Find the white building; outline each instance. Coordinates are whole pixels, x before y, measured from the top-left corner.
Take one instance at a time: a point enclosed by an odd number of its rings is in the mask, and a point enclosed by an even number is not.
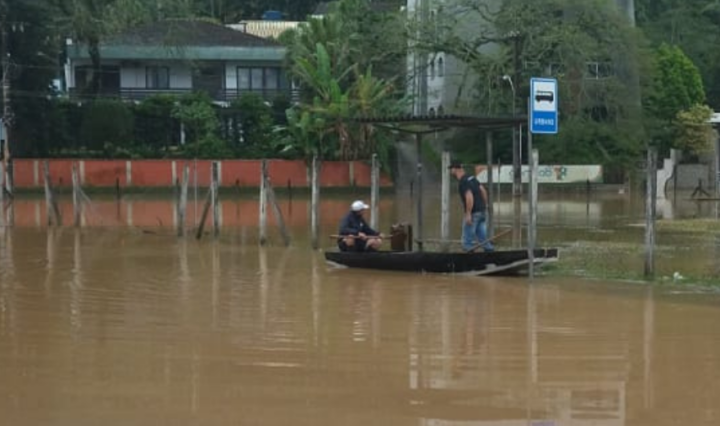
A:
[[[411,47],[407,62],[408,82],[408,91],[414,95],[415,100],[412,113],[416,115],[438,115],[462,112],[472,107],[473,73],[466,73],[466,65],[462,60],[442,53],[434,55],[413,54]],[[439,5],[444,5],[446,10],[454,0],[407,0],[406,10],[410,19],[420,19],[423,23],[420,28],[433,24],[438,18]],[[486,24],[479,15],[462,11],[452,18],[457,21],[459,28],[454,29],[456,34],[477,34],[477,29]],[[615,0],[620,9],[624,11],[634,25],[634,0]],[[491,10],[502,5],[502,0],[478,0],[487,3]],[[489,52],[496,47],[492,45],[484,45],[480,50]]]
[[[282,94],[293,96],[283,66],[285,48],[275,41],[223,26],[201,21],[181,20],[172,20],[133,28],[100,44],[101,69],[100,78],[102,95],[131,100],[141,100],[154,94],[182,94],[194,91],[204,91],[217,102],[226,103],[247,93],[257,93],[269,101]],[[67,47],[66,80],[71,96],[80,99],[92,92],[91,85],[93,69],[87,46],[69,41]]]

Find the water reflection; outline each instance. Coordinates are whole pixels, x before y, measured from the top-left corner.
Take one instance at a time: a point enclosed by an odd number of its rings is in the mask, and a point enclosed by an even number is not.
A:
[[[67,233],[13,230],[0,241],[0,407],[7,424],[160,424],[441,425],[482,425],[643,426],[673,424],[712,425],[718,422],[720,343],[714,328],[720,319],[716,301],[701,303],[654,289],[605,283],[542,281],[529,285],[522,279],[469,278],[347,270],[328,271],[320,253],[274,247],[259,248],[213,241],[201,244],[172,237],[106,233],[88,230]]]

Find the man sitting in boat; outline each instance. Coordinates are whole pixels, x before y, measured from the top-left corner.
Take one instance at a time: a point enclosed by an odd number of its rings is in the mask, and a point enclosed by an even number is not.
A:
[[[365,211],[370,207],[362,201],[358,200],[351,204],[351,209],[345,217],[341,220],[339,233],[343,238],[338,239],[338,246],[341,251],[353,251],[358,252],[373,251],[377,251],[382,243],[381,235],[367,224],[363,216]]]

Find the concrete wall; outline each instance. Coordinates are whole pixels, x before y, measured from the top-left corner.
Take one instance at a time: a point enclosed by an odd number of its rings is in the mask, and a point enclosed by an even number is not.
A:
[[[712,177],[712,168],[707,165],[701,164],[681,164],[677,166],[677,189],[682,190],[694,190],[698,185],[699,180],[703,180],[703,188],[707,190],[714,189],[714,183]],[[674,179],[670,179],[668,183],[668,190],[674,190]]]
[[[71,186],[72,178],[72,166],[75,161],[78,166],[82,185],[88,187],[103,187],[114,188],[118,182],[121,187],[169,187],[182,177],[183,167],[186,163],[190,168],[190,180],[194,185],[195,166],[197,166],[197,186],[208,187],[210,183],[211,160],[138,160],[77,160],[55,159],[49,160],[49,168],[52,184],[58,186]],[[348,187],[354,185],[362,187],[369,187],[371,182],[370,165],[365,162],[335,162],[329,161],[323,163],[320,178],[320,187]],[[245,187],[260,187],[261,160],[220,160],[220,185],[227,187],[237,185]],[[278,186],[309,187],[308,172],[304,161],[268,160],[271,183]],[[42,160],[16,159],[14,163],[14,183],[16,188],[40,188],[44,185]],[[381,186],[393,186],[389,176],[381,175]]]

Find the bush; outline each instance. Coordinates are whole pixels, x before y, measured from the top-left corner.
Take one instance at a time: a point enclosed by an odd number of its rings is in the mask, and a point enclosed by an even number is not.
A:
[[[162,151],[167,151],[169,147],[179,143],[180,135],[180,125],[178,120],[172,116],[175,104],[179,102],[179,97],[172,95],[155,95],[146,99],[136,106],[134,110],[136,123],[135,130],[135,141],[138,148],[150,155],[160,155]]]
[[[184,126],[186,138],[186,143],[193,143],[211,137],[216,137],[219,129],[219,120],[214,108],[211,98],[206,94],[202,92],[197,92],[192,94],[181,97],[173,109],[173,117],[179,120]]]
[[[232,151],[225,140],[213,135],[208,135],[208,136],[195,142],[184,145],[180,154],[186,158],[209,159],[225,159],[234,157]]]
[[[232,102],[231,108],[237,112],[236,117],[242,133],[242,140],[236,146],[236,154],[245,157],[262,157],[266,156],[273,151],[272,143],[273,133],[273,113],[271,107],[266,104],[261,96],[254,94],[247,94]]]
[[[118,146],[130,146],[133,139],[134,127],[134,117],[131,110],[125,102],[106,99],[100,99],[88,104],[84,108],[80,136],[82,144],[89,149],[96,150],[102,150],[107,143]]]

